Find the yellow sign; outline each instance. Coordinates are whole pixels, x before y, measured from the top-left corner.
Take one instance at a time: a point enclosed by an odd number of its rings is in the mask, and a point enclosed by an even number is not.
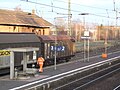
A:
[[[10,51],[8,50],[0,50],[0,56],[9,56],[10,55]]]

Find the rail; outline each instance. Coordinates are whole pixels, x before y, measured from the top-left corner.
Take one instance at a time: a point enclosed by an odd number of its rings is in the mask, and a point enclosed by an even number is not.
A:
[[[117,86],[117,87],[112,90],[119,90],[120,89],[120,85]]]
[[[105,77],[110,75],[110,74],[113,74],[114,72],[116,72],[120,70],[120,68],[116,69],[106,74],[103,74],[102,76],[100,76],[98,78],[96,78],[89,81],[90,81],[78,87],[77,87],[74,89],[73,90],[78,90],[94,82],[99,80]],[[101,70],[101,71],[96,72],[94,74],[89,75],[83,78],[89,78],[91,76],[96,74],[99,73],[112,67],[105,68],[107,69]],[[117,64],[117,65],[120,65],[120,64]],[[111,66],[114,67],[114,66]],[[116,66],[116,65],[115,66]],[[118,87],[117,87],[118,88]],[[117,90],[117,89],[116,90]]]

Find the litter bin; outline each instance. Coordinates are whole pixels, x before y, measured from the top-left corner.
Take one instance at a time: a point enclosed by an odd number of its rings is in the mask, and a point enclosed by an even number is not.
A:
[[[102,58],[107,58],[107,54],[106,53],[102,53]]]

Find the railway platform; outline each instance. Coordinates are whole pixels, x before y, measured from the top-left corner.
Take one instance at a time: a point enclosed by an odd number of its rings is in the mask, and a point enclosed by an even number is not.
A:
[[[74,60],[70,62],[59,64],[56,66],[56,70],[54,69],[54,65],[52,66],[47,67],[43,68],[44,72],[42,73],[37,72],[34,76],[30,75],[31,76],[26,76],[22,78],[18,79],[11,80],[9,75],[1,77],[0,78],[0,89],[3,90],[23,90],[22,88],[26,86],[30,86],[29,85],[34,83],[35,82],[44,83],[44,79],[47,83],[47,79],[51,79],[49,78],[51,77],[62,74],[63,73],[65,73],[76,69],[85,67],[89,65],[104,61],[112,57],[119,56],[120,52],[118,54],[109,56],[109,54],[107,59],[105,59],[101,58],[101,55],[96,56],[92,57],[90,57],[89,61],[83,61],[83,59],[75,61],[76,60]]]

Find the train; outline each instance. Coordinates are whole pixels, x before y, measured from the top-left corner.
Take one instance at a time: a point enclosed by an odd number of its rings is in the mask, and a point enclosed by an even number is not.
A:
[[[60,62],[63,61],[67,62],[68,61],[73,57],[74,57],[76,52],[75,45],[75,39],[65,35],[39,35],[39,36],[34,33],[27,33],[21,32],[23,33],[11,32],[13,33],[7,32],[1,32],[0,35],[0,74],[2,74],[9,73],[10,65],[10,53],[9,49],[11,48],[15,48],[32,47],[36,47],[40,49],[35,53],[37,53],[36,60],[32,59],[34,58],[34,51],[32,52],[27,52],[27,63],[28,67],[31,67],[34,63],[36,67],[37,66],[36,61],[37,63],[37,59],[41,54],[45,60],[44,65],[44,66],[53,64],[54,63],[54,59],[56,58],[56,62]],[[14,61],[15,67],[20,67],[24,64],[22,62],[23,60],[23,53],[19,52],[16,52],[14,56]]]

